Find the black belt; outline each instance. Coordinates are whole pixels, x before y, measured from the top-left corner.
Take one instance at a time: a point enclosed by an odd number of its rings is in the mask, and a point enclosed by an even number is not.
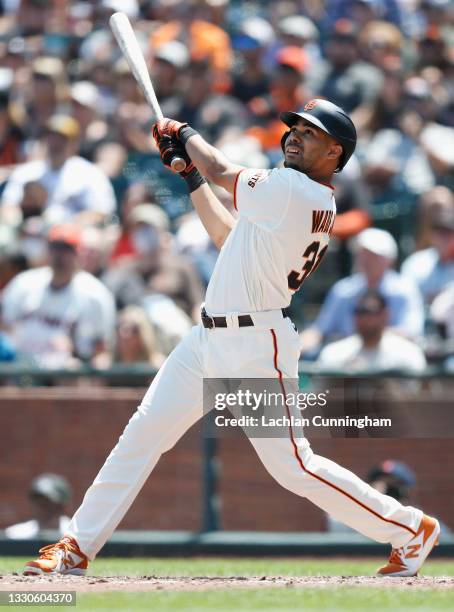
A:
[[[209,316],[204,308],[202,308],[201,313],[201,318],[203,326],[208,329],[219,328],[227,328],[227,317],[223,316]],[[255,326],[252,317],[248,313],[243,315],[238,315],[238,327],[246,327]],[[284,318],[289,317],[289,310],[285,308],[280,310]]]

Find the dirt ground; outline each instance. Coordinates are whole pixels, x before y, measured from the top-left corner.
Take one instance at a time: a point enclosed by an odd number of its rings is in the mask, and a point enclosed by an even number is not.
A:
[[[45,576],[33,577],[14,574],[0,576],[0,591],[7,590],[21,591],[32,590],[74,590],[78,592],[94,592],[117,591],[135,592],[144,591],[194,591],[212,589],[284,587],[320,587],[341,585],[383,588],[439,589],[441,590],[454,589],[454,577],[428,577],[397,578],[330,576],[293,577],[277,576],[245,577],[238,576],[226,577],[168,577],[146,576],[138,577],[118,576],[114,577],[76,576]]]

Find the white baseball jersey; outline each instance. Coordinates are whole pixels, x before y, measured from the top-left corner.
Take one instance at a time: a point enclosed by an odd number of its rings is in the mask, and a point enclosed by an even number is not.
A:
[[[239,211],[239,218],[221,250],[207,290],[205,307],[210,314],[221,314],[227,312],[253,312],[283,308],[289,305],[293,293],[298,290],[305,278],[317,268],[327,249],[336,211],[332,187],[314,181],[301,172],[286,167],[272,170],[244,169],[238,174],[234,197],[235,208]]]

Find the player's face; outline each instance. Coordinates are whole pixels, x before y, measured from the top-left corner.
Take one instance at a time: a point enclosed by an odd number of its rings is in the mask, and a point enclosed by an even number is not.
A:
[[[338,159],[342,152],[341,146],[334,141],[330,136],[323,131],[302,119],[300,119],[295,125],[290,128],[290,134],[287,139],[285,145],[285,155],[286,167],[292,167],[308,174],[309,175],[313,172],[318,172],[325,167],[333,166],[333,172],[337,164]]]

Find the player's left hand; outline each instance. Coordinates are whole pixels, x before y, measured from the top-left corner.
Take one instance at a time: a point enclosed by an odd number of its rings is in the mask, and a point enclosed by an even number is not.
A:
[[[158,146],[162,162],[167,167],[171,168],[171,160],[176,157],[183,158],[186,163],[186,169],[179,173],[184,179],[184,174],[189,174],[194,167],[192,162],[183,145],[170,136],[164,135],[159,139]]]
[[[158,145],[161,158],[165,166],[171,168],[171,162],[174,157],[179,157],[184,159],[186,163],[186,167],[184,171],[178,173],[186,183],[190,193],[194,191],[204,183],[207,182],[200,174],[187,153],[185,147],[177,140],[166,135],[162,136],[160,139]]]
[[[174,140],[179,140],[179,132],[182,128],[187,126],[187,123],[183,123],[167,118],[163,118],[154,124],[152,131],[153,136],[158,147],[159,147],[160,141],[164,136],[168,136]]]

